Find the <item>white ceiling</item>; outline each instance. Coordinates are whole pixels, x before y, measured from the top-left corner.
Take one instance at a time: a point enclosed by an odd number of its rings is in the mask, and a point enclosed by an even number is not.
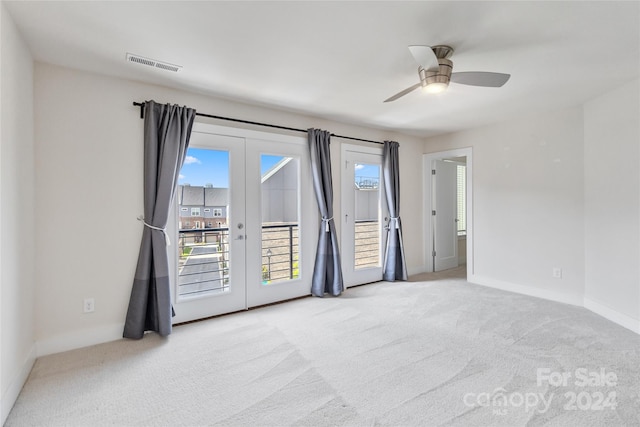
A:
[[[425,136],[473,127],[511,117],[576,105],[640,76],[640,1],[623,2],[484,2],[431,1],[281,2],[218,2],[210,1],[128,2],[4,1],[37,60],[45,62],[247,102],[298,111],[335,120]],[[444,95],[427,95],[418,90],[392,103],[381,101],[418,81],[417,66],[406,47],[412,44],[447,44],[453,47],[454,71],[492,71],[512,74],[510,81],[501,89],[452,85]],[[127,52],[184,66],[182,72],[175,74],[125,62]]]

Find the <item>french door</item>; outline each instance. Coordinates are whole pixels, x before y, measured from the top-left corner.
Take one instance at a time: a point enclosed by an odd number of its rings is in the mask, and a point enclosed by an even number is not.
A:
[[[174,218],[169,222],[175,225],[174,272],[175,284],[172,290],[175,313],[174,324],[240,310],[309,294],[317,234],[317,211],[314,207],[313,192],[306,139],[196,123],[193,129],[185,163],[181,171]]]
[[[341,248],[343,275],[345,286],[352,286],[382,280],[384,249],[386,245],[387,230],[389,219],[384,190],[382,175],[382,148],[344,144],[342,148],[341,195],[341,205],[342,209],[341,224],[342,235]]]

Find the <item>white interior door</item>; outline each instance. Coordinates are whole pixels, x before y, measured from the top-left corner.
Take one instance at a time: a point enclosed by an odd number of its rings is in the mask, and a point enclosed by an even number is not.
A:
[[[341,172],[341,251],[343,275],[345,286],[350,286],[382,280],[383,260],[387,234],[385,227],[388,222],[387,206],[385,200],[382,176],[382,148],[377,148],[343,144],[342,149],[342,156],[343,168]]]
[[[433,160],[433,168],[435,174],[432,181],[434,186],[433,191],[433,208],[432,217],[434,245],[433,243],[434,272],[458,267],[457,211],[457,164],[441,160]]]
[[[306,139],[196,123],[192,132],[189,151],[182,169],[174,219],[169,222],[175,224],[175,284],[172,294],[176,315],[173,321],[177,323],[236,311],[309,294],[313,265],[314,248],[317,241],[317,215],[314,203]]]

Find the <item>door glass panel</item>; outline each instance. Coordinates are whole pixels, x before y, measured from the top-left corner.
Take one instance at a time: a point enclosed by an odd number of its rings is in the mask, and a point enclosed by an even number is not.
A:
[[[373,267],[381,266],[380,245],[380,232],[381,228],[380,219],[380,167],[376,164],[354,163],[354,199],[355,203],[354,240],[355,253],[354,260],[354,269]]]
[[[261,256],[262,260],[261,271],[262,285],[268,285],[300,278],[299,257],[299,202],[300,198],[299,191],[299,158],[276,155],[261,154],[260,160],[261,170],[261,228]]]
[[[229,268],[231,256],[229,242],[230,205],[229,192],[229,151],[220,150],[189,148],[180,175],[177,195],[179,218],[179,230],[178,299],[196,298],[230,291]]]

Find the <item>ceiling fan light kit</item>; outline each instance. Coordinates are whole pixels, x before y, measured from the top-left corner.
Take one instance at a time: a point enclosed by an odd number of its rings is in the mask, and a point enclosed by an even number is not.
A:
[[[418,70],[421,83],[421,86],[424,91],[428,93],[439,93],[444,92],[448,88],[451,76],[453,63],[449,60],[444,58],[438,58],[439,66],[437,71],[433,71],[425,70],[421,65]]]
[[[414,85],[396,94],[383,102],[391,102],[411,92],[421,86],[424,92],[432,94],[441,93],[447,90],[449,83],[453,80],[454,83],[474,86],[489,87],[501,87],[509,80],[510,76],[509,74],[486,72],[468,72],[452,73],[453,67],[453,62],[449,59],[453,53],[453,48],[445,45],[429,46],[411,45],[409,49],[413,57],[419,65],[418,72],[420,83]]]

